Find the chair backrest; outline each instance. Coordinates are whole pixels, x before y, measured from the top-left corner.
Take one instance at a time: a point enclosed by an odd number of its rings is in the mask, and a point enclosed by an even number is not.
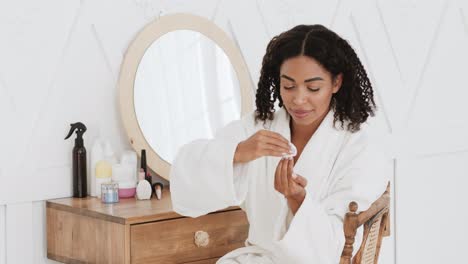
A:
[[[344,222],[345,244],[340,260],[340,264],[377,264],[381,245],[383,236],[390,236],[390,220],[389,216],[390,198],[390,182],[389,182],[386,190],[379,199],[377,199],[367,210],[357,214],[358,205],[354,201],[349,204],[349,212],[345,215]],[[355,256],[352,259],[353,246],[357,229],[364,224],[363,239],[361,245]]]

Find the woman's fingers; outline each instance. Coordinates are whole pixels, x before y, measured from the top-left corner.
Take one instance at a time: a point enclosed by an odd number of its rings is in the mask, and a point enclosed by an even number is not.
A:
[[[286,158],[287,159],[282,159],[281,163],[282,162],[283,162],[281,170],[281,184],[283,189],[285,193],[282,194],[287,194],[287,193],[289,190],[289,186],[288,177],[287,172],[288,174],[288,170],[290,159]]]
[[[297,183],[302,187],[305,188],[307,184],[307,179],[297,174],[294,174],[297,176],[293,177],[293,180]]]
[[[256,133],[255,138],[256,142],[257,154],[259,156],[275,156],[280,157],[285,154],[289,154],[291,150],[289,145],[289,141],[282,136],[281,134],[274,132],[266,130],[261,130]]]
[[[290,158],[288,163],[287,172],[287,177],[288,183],[292,178],[292,176],[294,164],[294,160],[291,158]]]
[[[282,158],[279,162],[276,168],[275,173],[275,189],[287,197],[296,195],[300,192],[303,192],[307,184],[307,179],[293,172],[294,166],[294,159]]]
[[[282,157],[284,152],[283,150],[279,150],[276,146],[274,146],[267,144],[261,144],[261,148],[264,156],[271,156]]]
[[[289,141],[280,134],[278,133],[266,130],[263,130],[258,134],[261,140],[273,145],[284,148],[284,149],[288,150],[290,149],[289,142]]]
[[[262,135],[264,136],[260,136],[259,141],[266,144],[276,148],[281,151],[287,153],[289,153],[290,149],[289,143],[274,137],[266,136],[268,135]]]
[[[281,178],[282,162],[282,160],[281,159],[276,168],[275,175],[275,187],[277,191],[281,192],[282,190],[280,178]]]
[[[275,138],[285,143],[285,144],[289,144],[289,141],[280,134],[279,133],[267,130],[261,130],[261,135],[264,135]]]

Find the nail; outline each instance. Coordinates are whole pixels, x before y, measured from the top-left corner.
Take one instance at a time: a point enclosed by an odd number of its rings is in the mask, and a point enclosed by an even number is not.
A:
[[[294,179],[297,178],[297,174],[293,172],[292,175],[292,176]]]

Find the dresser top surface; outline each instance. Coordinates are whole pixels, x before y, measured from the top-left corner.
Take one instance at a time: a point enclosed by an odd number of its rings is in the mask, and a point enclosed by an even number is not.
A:
[[[47,208],[52,208],[58,210],[67,211],[76,214],[88,216],[122,224],[135,224],[183,217],[172,210],[172,205],[170,191],[164,188],[161,200],[157,200],[154,196],[149,200],[138,200],[134,198],[121,198],[118,203],[110,204],[102,203],[100,199],[95,197],[77,198],[63,198],[48,200],[46,203]],[[220,211],[236,210],[239,207],[230,207]]]

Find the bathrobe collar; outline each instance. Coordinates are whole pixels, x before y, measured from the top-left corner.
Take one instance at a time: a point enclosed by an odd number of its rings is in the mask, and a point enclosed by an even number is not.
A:
[[[308,182],[306,190],[320,197],[325,194],[326,188],[321,188],[322,183],[329,177],[334,163],[349,132],[339,127],[339,123],[337,123],[338,129],[333,126],[334,114],[334,110],[331,108],[315,132],[306,144],[298,160],[294,167],[294,172],[306,178]],[[290,116],[283,107],[275,112],[275,116],[270,129],[279,133],[291,142],[290,123]],[[267,166],[273,171],[273,176],[276,166]],[[276,164],[280,159],[276,159]],[[319,190],[323,190],[320,195]],[[273,162],[274,160],[269,160]]]

